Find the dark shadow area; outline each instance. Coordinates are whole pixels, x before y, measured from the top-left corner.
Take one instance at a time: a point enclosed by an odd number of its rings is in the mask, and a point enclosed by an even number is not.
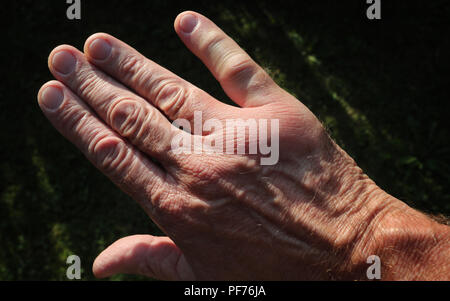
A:
[[[82,1],[82,20],[67,21],[65,1],[27,1],[13,1],[4,11],[7,15],[6,42],[1,51],[5,60],[0,95],[1,148],[0,179],[0,279],[29,280],[66,279],[66,256],[73,254],[80,256],[85,280],[92,279],[91,265],[97,254],[120,237],[141,233],[162,234],[133,200],[124,194],[85,160],[81,153],[58,133],[45,118],[37,105],[36,96],[41,85],[52,78],[47,68],[47,56],[58,44],[70,44],[82,50],[85,39],[95,32],[107,32],[125,41],[153,60],[190,81],[223,101],[230,102],[207,69],[186,49],[173,30],[173,22],[177,14],[185,10],[195,10],[210,18],[232,37],[286,89],[306,104],[323,122],[333,137],[383,189],[414,207],[430,213],[450,215],[450,158],[448,105],[450,34],[447,24],[450,8],[448,1],[388,1],[382,1],[382,21],[368,21],[365,1],[202,1],[176,3],[169,1]],[[118,276],[111,279],[143,279],[135,276]]]

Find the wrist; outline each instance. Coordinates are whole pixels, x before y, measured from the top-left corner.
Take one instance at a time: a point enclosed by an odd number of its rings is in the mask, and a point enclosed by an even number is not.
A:
[[[371,264],[366,261],[372,255],[379,256],[380,262],[381,280],[417,280],[448,279],[450,268],[450,227],[440,224],[385,192],[380,188],[362,172],[353,160],[346,154],[341,153],[340,160],[347,161],[334,171],[338,173],[335,178],[339,180],[337,192],[334,197],[342,204],[351,204],[352,210],[344,214],[344,225],[340,231],[344,233],[354,233],[346,236],[352,238],[353,243],[347,245],[344,250],[339,250],[340,246],[336,246],[337,250],[343,254],[342,264],[332,277],[338,279],[367,280],[367,270]]]
[[[400,201],[396,199],[396,205],[377,223],[368,243],[370,251],[375,255],[379,256],[381,263],[382,280],[436,280],[446,278],[450,269],[449,262],[450,250],[450,241],[449,228],[430,219],[423,214],[409,207]]]
[[[367,258],[372,255],[377,255],[380,261],[381,280],[448,280],[450,268],[450,228],[433,221],[425,215],[386,193],[379,188],[376,199],[381,208],[366,221],[367,227],[365,232],[355,246],[351,257],[353,277],[357,279],[368,280],[366,275],[367,269],[371,264],[367,262]],[[382,207],[383,203],[388,205]]]
[[[328,279],[345,280],[362,280],[367,279],[366,272],[369,265],[367,261],[368,257],[379,253],[378,248],[383,240],[378,233],[381,225],[385,219],[401,202],[389,195],[380,188],[363,172],[349,155],[333,142],[327,146],[327,153],[331,159],[325,160],[331,164],[326,169],[328,174],[322,177],[321,191],[327,190],[326,199],[335,221],[334,226],[327,230],[334,235],[330,238],[330,244],[333,249],[331,253],[336,260],[328,270]]]

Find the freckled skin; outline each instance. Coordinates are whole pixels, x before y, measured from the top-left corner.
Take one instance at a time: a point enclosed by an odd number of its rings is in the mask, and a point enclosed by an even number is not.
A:
[[[123,42],[107,34],[99,33],[87,38],[84,53],[66,44],[55,48],[49,56],[49,67],[56,80],[43,85],[37,97],[44,113],[56,128],[85,154],[87,158],[122,189],[133,197],[168,237],[137,235],[120,239],[100,254],[94,263],[93,272],[98,277],[106,277],[119,273],[136,273],[160,279],[177,280],[207,279],[212,280],[285,280],[366,279],[367,258],[374,254],[381,258],[383,279],[449,279],[449,228],[434,222],[385,192],[369,179],[350,157],[331,140],[314,114],[299,101],[276,85],[263,69],[256,64],[239,46],[207,18],[194,12],[184,12],[175,19],[175,30],[189,49],[202,60],[238,107],[227,105],[148,59]],[[172,138],[182,132],[170,122],[181,117],[194,127],[194,111],[201,111],[203,120],[214,118],[224,123],[228,119],[279,119],[279,161],[273,165],[261,165],[261,156],[253,154],[175,154],[171,148]],[[221,133],[224,145],[231,139],[224,128],[209,131],[199,138],[205,140]],[[260,137],[245,137],[246,143],[257,141]],[[419,254],[429,254],[427,259]]]

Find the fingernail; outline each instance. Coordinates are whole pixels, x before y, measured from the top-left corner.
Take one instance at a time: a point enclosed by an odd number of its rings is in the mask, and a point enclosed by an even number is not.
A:
[[[64,98],[63,92],[58,88],[51,86],[50,86],[45,88],[45,89],[41,94],[41,102],[47,110],[52,110],[52,111],[57,109],[61,104]]]
[[[76,59],[70,52],[66,51],[60,51],[53,55],[52,62],[52,64],[55,69],[55,70],[64,75],[68,75],[69,74],[75,69]]]
[[[198,22],[197,17],[191,14],[186,14],[181,18],[180,23],[180,29],[185,33],[191,33],[196,26]]]
[[[99,38],[98,38],[89,44],[89,53],[91,57],[97,60],[102,60],[107,59],[111,52],[111,46],[108,42],[103,39]]]

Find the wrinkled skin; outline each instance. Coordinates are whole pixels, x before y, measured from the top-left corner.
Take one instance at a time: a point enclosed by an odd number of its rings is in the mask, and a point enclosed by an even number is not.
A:
[[[384,192],[359,169],[353,160],[330,139],[319,121],[302,103],[276,85],[263,69],[256,64],[240,47],[208,19],[194,12],[184,12],[175,19],[175,30],[189,49],[203,61],[228,95],[239,107],[227,105],[148,59],[123,42],[107,34],[99,33],[87,38],[83,53],[67,44],[55,48],[49,56],[49,67],[56,80],[48,82],[41,88],[38,97],[42,110],[56,128],[82,151],[90,161],[140,204],[154,222],[166,233],[167,237],[136,235],[120,239],[99,255],[92,267],[96,277],[105,277],[118,273],[134,273],[167,280],[223,279],[365,279],[366,257],[372,254],[382,254],[387,240],[394,245],[403,238],[396,230],[405,224],[404,220],[414,218],[427,229],[438,227],[417,212]],[[171,139],[182,131],[170,122],[182,117],[192,123],[195,111],[202,111],[203,120],[214,118],[223,121],[230,118],[279,119],[279,162],[274,165],[260,165],[260,155],[216,154],[175,154],[171,148]],[[212,131],[203,134],[202,139],[216,133]],[[393,212],[403,212],[393,220]],[[408,238],[408,245],[415,243],[413,239]],[[388,261],[390,257],[386,254],[383,260]]]

